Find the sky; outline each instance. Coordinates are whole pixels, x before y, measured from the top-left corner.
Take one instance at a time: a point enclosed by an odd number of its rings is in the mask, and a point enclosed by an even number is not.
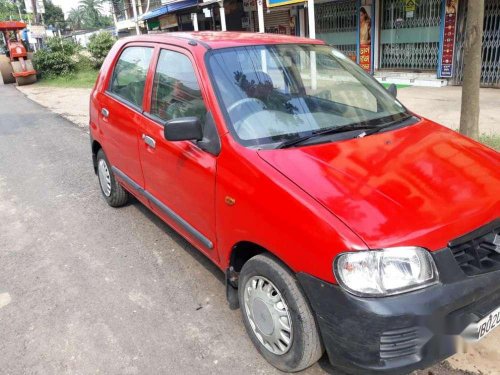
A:
[[[52,0],[52,2],[56,5],[60,6],[65,14],[66,15],[68,14],[71,9],[76,7],[78,5],[78,1],[72,0]]]
[[[79,0],[52,0],[53,3],[61,7],[66,16],[72,8],[76,8],[78,6]],[[103,9],[106,11],[104,12],[109,14],[108,10],[109,8],[108,4],[105,3],[103,7]]]

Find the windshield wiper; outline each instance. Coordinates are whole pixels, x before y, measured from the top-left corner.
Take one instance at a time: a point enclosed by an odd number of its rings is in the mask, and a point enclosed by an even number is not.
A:
[[[333,134],[345,132],[353,130],[364,129],[372,129],[373,125],[359,123],[353,124],[344,125],[337,127],[320,130],[316,130],[309,134],[299,137],[287,140],[278,145],[276,148],[279,149],[287,148],[304,142],[312,138],[320,136]]]
[[[403,116],[403,117],[383,125],[376,126],[369,128],[370,129],[361,133],[356,137],[361,138],[362,138],[379,132],[383,130],[399,124],[413,117],[413,115],[409,114],[405,116]]]
[[[350,131],[354,130],[358,130],[369,129],[361,133],[358,137],[362,137],[376,133],[383,129],[388,128],[406,120],[413,115],[407,115],[399,119],[386,124],[380,125],[376,125],[368,123],[362,123],[349,124],[337,127],[320,130],[316,130],[309,134],[299,137],[288,140],[283,142],[276,147],[276,149],[282,149],[291,147],[304,142],[310,139],[320,136],[328,135]]]

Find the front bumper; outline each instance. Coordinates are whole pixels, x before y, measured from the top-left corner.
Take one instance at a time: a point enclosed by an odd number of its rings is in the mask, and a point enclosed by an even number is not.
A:
[[[500,270],[470,277],[466,276],[456,262],[449,248],[433,253],[440,275],[440,282],[434,286],[400,295],[380,298],[367,298],[357,297],[346,292],[338,286],[327,283],[310,275],[301,273],[296,274],[316,314],[323,341],[332,365],[348,373],[405,374],[414,370],[428,367],[456,353],[458,339],[467,326],[481,319],[500,305]]]

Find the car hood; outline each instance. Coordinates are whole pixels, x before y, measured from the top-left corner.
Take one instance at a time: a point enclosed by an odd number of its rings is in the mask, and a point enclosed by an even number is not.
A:
[[[259,150],[259,156],[314,198],[353,230],[371,248],[406,245],[420,246],[435,250],[445,247],[448,241],[475,229],[500,216],[500,153],[428,120],[422,120],[418,124],[361,138],[295,148],[270,150]]]

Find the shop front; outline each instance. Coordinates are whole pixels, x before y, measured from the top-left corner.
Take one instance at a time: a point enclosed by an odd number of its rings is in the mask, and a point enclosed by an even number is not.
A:
[[[303,36],[321,39],[338,49],[380,80],[388,82],[439,86],[449,83],[460,84],[463,74],[463,47],[467,8],[467,0],[230,0],[182,0],[162,6],[168,10],[160,14],[155,10],[155,17],[148,21],[148,25],[153,24],[160,30],[239,30]],[[499,87],[500,80],[500,0],[485,0],[485,10],[482,81],[483,85]]]
[[[274,34],[295,35],[297,34],[296,25],[298,6],[294,3],[303,3],[303,0],[299,1],[277,1],[270,0],[266,2],[261,1],[263,12],[264,32]],[[259,32],[258,7],[258,0],[243,0],[243,9],[245,13],[243,20],[243,28],[248,31],[255,32]]]
[[[179,27],[178,18],[176,14],[167,14],[159,18],[159,22],[158,23],[161,31],[178,31]]]
[[[274,34],[295,35],[295,18],[292,14],[294,7],[290,6],[281,6],[283,7],[271,8],[267,8],[264,15],[265,28],[265,32]]]
[[[482,58],[481,81],[482,86],[500,88],[500,0],[485,0],[483,41],[482,50]],[[457,10],[456,23],[456,30],[454,54],[452,55],[453,61],[453,66],[451,67],[453,83],[458,85],[462,84],[464,76],[463,71],[464,66],[463,59],[464,55],[465,31],[467,20],[467,1],[461,0],[456,5]]]
[[[379,59],[378,63],[379,73],[389,72],[414,73],[414,78],[419,74],[434,77],[435,81],[445,84],[461,84],[463,79],[465,31],[467,16],[467,6],[474,2],[463,0],[379,0],[380,6],[380,41],[378,47]],[[500,87],[500,0],[485,0],[485,6],[483,28],[481,84],[486,87]]]
[[[345,1],[334,1],[319,3],[315,5],[315,10],[317,33],[317,37],[332,45],[338,49],[353,60],[357,61],[357,53],[358,25],[359,19],[358,4],[357,0],[349,0]]]
[[[158,8],[144,14],[141,19],[147,22],[148,28],[148,32],[195,31],[211,30],[216,31],[226,30],[231,31],[241,31],[246,30],[244,23],[245,13],[243,9],[243,2],[240,0],[207,0],[203,1],[193,0],[183,0],[170,2]]]
[[[367,72],[373,73],[374,67],[374,46],[375,26],[376,22],[375,15],[375,0],[366,0],[362,1],[356,0],[334,0],[332,1],[325,1],[315,4],[316,37],[325,41],[339,50],[354,61],[358,62]]]
[[[451,61],[452,58],[442,59],[445,54],[453,55],[453,48],[447,48],[443,50],[445,3],[451,0],[318,0],[315,5],[315,17],[317,37],[336,47],[370,73],[383,77],[411,77],[407,80],[413,80],[420,75],[428,81],[435,80],[437,85],[441,85],[439,70],[442,61]],[[447,44],[454,45],[452,41]],[[450,70],[450,66],[444,68]]]
[[[380,11],[380,42],[379,46],[380,56],[379,69],[400,70],[414,72],[436,72],[439,64],[440,46],[440,32],[443,19],[443,0],[382,0]]]

